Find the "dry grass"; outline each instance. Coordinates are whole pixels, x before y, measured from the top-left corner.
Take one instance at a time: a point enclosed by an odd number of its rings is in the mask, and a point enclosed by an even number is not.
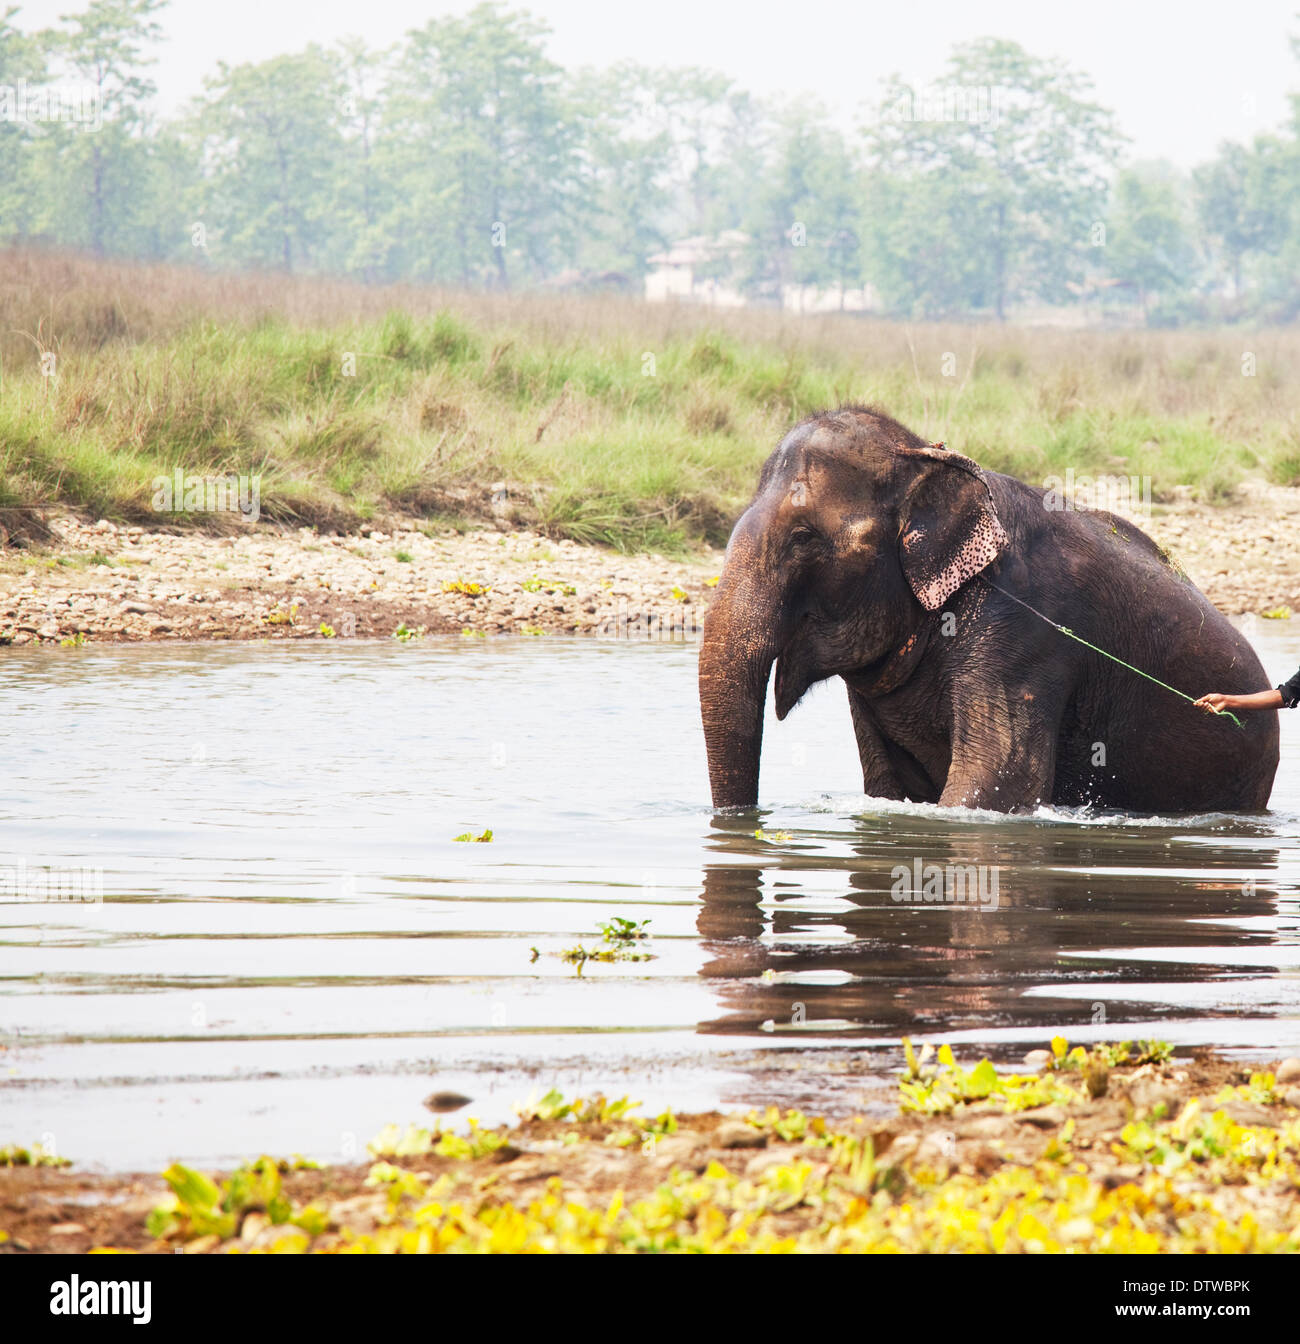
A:
[[[723,312],[599,297],[454,293],[428,288],[95,261],[58,252],[0,252],[0,509],[14,532],[56,504],[129,520],[149,513],[150,480],[173,469],[258,473],[266,515],[348,527],[389,509],[458,516],[484,509],[492,482],[506,480],[522,514],[557,533],[633,547],[681,545],[698,536],[719,540],[752,487],[758,465],[793,419],[847,399],[879,403],[921,432],[1030,480],[1066,470],[1151,475],[1158,496],[1184,484],[1205,498],[1228,499],[1244,474],[1300,484],[1300,387],[1285,372],[1300,365],[1300,334],[1292,330],[1148,333],[897,323],[835,315],[808,318],[765,309]],[[42,377],[41,355],[56,357],[56,378]],[[341,372],[346,351],[356,355],[356,376]]]

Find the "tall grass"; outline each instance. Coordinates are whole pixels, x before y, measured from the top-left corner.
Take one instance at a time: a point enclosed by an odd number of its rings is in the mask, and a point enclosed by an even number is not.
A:
[[[809,318],[762,310],[716,312],[618,299],[477,294],[92,261],[57,253],[0,251],[0,520],[11,533],[51,506],[73,507],[122,520],[151,519],[152,479],[173,471],[259,474],[264,515],[346,528],[391,511],[458,518],[486,513],[493,486],[503,482],[520,517],[553,533],[630,548],[676,548],[701,538],[720,541],[752,489],[759,465],[789,424],[812,411],[851,400],[879,404],[914,428],[994,467],[1033,480],[1064,471],[1150,475],[1158,498],[1181,484],[1208,498],[1226,500],[1246,474],[1300,485],[1300,387],[1285,375],[1300,366],[1300,335],[1293,331],[1149,333],[898,324],[840,316]]]

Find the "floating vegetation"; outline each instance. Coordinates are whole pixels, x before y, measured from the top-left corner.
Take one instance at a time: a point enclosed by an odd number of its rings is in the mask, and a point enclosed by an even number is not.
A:
[[[619,945],[626,945],[649,937],[648,930],[650,919],[637,922],[615,916],[608,922],[597,925],[605,941]]]
[[[466,832],[453,838],[453,842],[490,843],[493,841],[493,831],[490,829],[485,829],[482,833],[476,836],[470,832]]]
[[[36,1144],[31,1149],[15,1145],[0,1147],[0,1167],[42,1167],[59,1168],[71,1165],[70,1160],[58,1155],[41,1144]]]
[[[1051,1068],[1043,1074],[999,1075],[991,1062],[985,1059],[968,1071],[956,1063],[950,1047],[944,1044],[937,1052],[927,1044],[917,1056],[908,1037],[903,1042],[907,1067],[899,1086],[901,1109],[929,1115],[948,1114],[963,1103],[999,1100],[1010,1111],[1047,1105],[1075,1102],[1082,1098],[1082,1091],[1059,1079]]]
[[[506,1126],[495,1129],[483,1129],[475,1117],[468,1117],[469,1134],[464,1136],[441,1128],[427,1129],[411,1125],[404,1130],[395,1125],[387,1126],[367,1147],[375,1157],[408,1157],[428,1154],[460,1160],[474,1160],[492,1155],[507,1147]],[[367,1183],[390,1182],[396,1178],[390,1174],[396,1169],[381,1164],[385,1168],[377,1178],[373,1168]]]
[[[1009,1111],[1081,1101],[1085,1095],[1094,1099],[1106,1094],[1111,1069],[1123,1065],[1164,1064],[1172,1055],[1172,1046],[1156,1041],[1096,1045],[1091,1052],[1078,1045],[1071,1051],[1065,1037],[1054,1037],[1043,1074],[999,1074],[987,1058],[968,1071],[956,1063],[950,1047],[924,1046],[918,1056],[909,1038],[903,1038],[906,1068],[900,1087],[902,1109],[933,1115],[949,1113],[962,1104],[973,1102],[997,1102]],[[1083,1085],[1081,1089],[1066,1081],[1062,1074],[1077,1073]]]
[[[392,638],[404,643],[422,639],[427,631],[427,627],[423,626],[411,628],[402,622],[393,633]]]
[[[268,1226],[287,1230],[283,1240],[299,1244],[275,1245],[272,1249],[303,1250],[307,1241],[325,1232],[331,1221],[325,1206],[312,1203],[296,1210],[282,1191],[282,1171],[290,1169],[290,1165],[265,1156],[240,1167],[220,1186],[204,1174],[176,1162],[162,1174],[173,1194],[148,1215],[145,1228],[155,1239],[187,1241],[211,1237],[215,1243],[235,1236],[241,1229],[245,1214],[261,1214]]]
[[[650,937],[648,931],[649,919],[637,922],[614,916],[608,921],[598,925],[602,943],[590,949],[581,944],[559,950],[553,954],[566,963],[575,966],[579,975],[587,962],[641,962],[653,959],[653,954],[640,948]],[[536,962],[542,954],[534,946],[530,951],[530,961]]]
[[[589,1098],[579,1098],[567,1103],[559,1090],[552,1089],[540,1098],[530,1097],[525,1103],[516,1103],[513,1109],[518,1117],[525,1122],[536,1120],[549,1121],[568,1120],[579,1123],[609,1124],[622,1119],[636,1111],[641,1103],[631,1101],[625,1096],[615,1100],[607,1100],[603,1094],[598,1093]]]
[[[1245,1085],[1226,1086],[1215,1096],[1215,1103],[1219,1105],[1240,1101],[1262,1106],[1269,1106],[1281,1104],[1283,1100],[1282,1093],[1276,1082],[1274,1074],[1267,1072],[1253,1072]]]
[[[570,948],[564,949],[557,953],[560,959],[576,966],[580,975],[585,962],[640,962],[652,959],[652,954],[645,952],[634,952],[622,947],[597,947],[589,949],[580,944]]]
[[[471,1118],[464,1131],[391,1125],[372,1141],[368,1166],[317,1173],[264,1157],[219,1182],[178,1164],[163,1173],[171,1193],[150,1215],[132,1249],[201,1251],[710,1253],[835,1252],[1016,1253],[1295,1252],[1300,1249],[1300,1112],[1296,1093],[1267,1071],[1244,1074],[1214,1061],[1177,1061],[1162,1042],[1074,1047],[1058,1036],[1040,1072],[1002,1075],[987,1060],[962,1068],[948,1047],[905,1048],[898,1116],[837,1122],[774,1106],[739,1116],[640,1113],[640,1103],[601,1094],[572,1098],[553,1088],[516,1106],[517,1123],[487,1129]],[[1093,1099],[1084,1084],[1090,1067],[1110,1069],[1110,1092]]]
[[[793,837],[790,832],[782,831],[766,831],[760,827],[754,831],[754,838],[762,841],[778,843],[791,841]]]

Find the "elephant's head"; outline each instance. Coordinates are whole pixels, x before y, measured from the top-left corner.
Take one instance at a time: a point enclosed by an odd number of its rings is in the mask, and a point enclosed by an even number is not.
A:
[[[699,667],[701,705],[714,806],[756,805],[764,703],[771,666],[777,662],[776,709],[782,719],[812,684],[833,675],[884,668],[910,634],[960,587],[995,559],[1007,542],[984,476],[973,461],[926,442],[878,411],[850,407],[813,416],[791,430],[763,467],[755,499],[733,529],[720,582],[705,619]]]

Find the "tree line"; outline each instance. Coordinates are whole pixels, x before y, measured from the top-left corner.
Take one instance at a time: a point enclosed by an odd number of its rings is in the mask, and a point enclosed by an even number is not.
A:
[[[1133,162],[1113,113],[1095,101],[1089,79],[1062,61],[1036,57],[1011,40],[987,38],[956,45],[937,84],[922,89],[895,78],[848,129],[812,99],[761,100],[712,70],[619,65],[566,71],[547,56],[548,30],[534,15],[493,2],[423,25],[386,50],[352,39],[238,66],[220,63],[183,111],[158,118],[151,75],[165,0],[94,0],[47,31],[23,31],[16,6],[0,12],[0,240],[47,242],[115,256],[503,289],[562,284],[640,290],[649,257],[682,236],[733,237],[696,268],[755,302],[778,302],[788,286],[810,286],[842,296],[868,284],[887,313],[911,317],[1002,317],[1031,305],[1081,305],[1092,315],[1121,305],[1153,324],[1238,320],[1293,321],[1300,311],[1300,95],[1284,125],[1247,143],[1228,142],[1190,173],[1164,162]]]

